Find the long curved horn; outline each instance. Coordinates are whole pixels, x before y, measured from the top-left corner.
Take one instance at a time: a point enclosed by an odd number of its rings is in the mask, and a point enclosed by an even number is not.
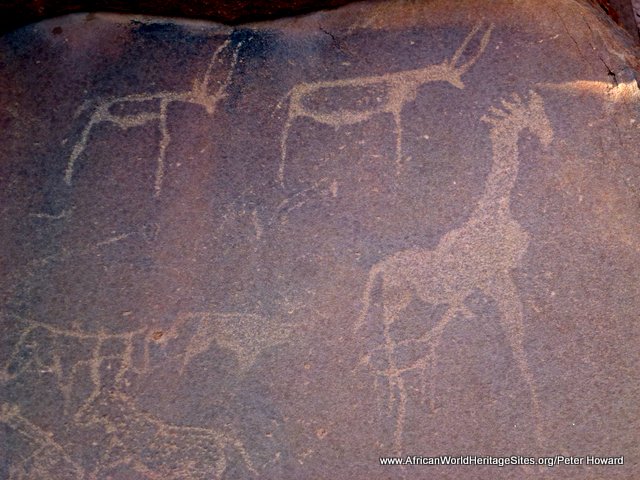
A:
[[[490,24],[480,40],[480,44],[476,53],[464,63],[457,67],[456,64],[468,46],[470,41],[478,32],[480,30],[481,24],[477,23],[472,29],[449,61],[448,64],[451,68],[455,69],[459,76],[467,71],[478,59],[484,52],[488,44],[494,24]]]
[[[203,76],[201,81],[199,83],[198,87],[205,91],[208,85],[210,80],[210,76],[214,65],[220,54],[227,46],[231,41],[227,39],[216,49],[211,58]]]

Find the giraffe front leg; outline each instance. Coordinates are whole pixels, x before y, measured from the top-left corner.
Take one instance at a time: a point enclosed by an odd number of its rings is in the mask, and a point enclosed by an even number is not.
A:
[[[455,318],[457,313],[461,313],[464,315],[470,314],[467,308],[462,303],[459,307],[455,304],[450,306],[435,326],[424,336],[429,345],[429,352],[427,361],[423,363],[423,371],[422,394],[423,398],[426,398],[427,383],[429,392],[429,407],[431,412],[435,412],[436,406],[435,402],[436,396],[436,382],[437,350],[439,346],[442,335],[450,322]]]
[[[535,435],[537,444],[541,449],[544,445],[544,439],[541,422],[541,413],[536,389],[523,346],[524,329],[523,306],[517,288],[512,279],[505,275],[495,283],[491,293],[498,305],[501,324],[509,342],[515,360],[529,390],[535,426]]]
[[[402,281],[396,281],[385,277],[383,284],[383,298],[384,326],[383,330],[384,340],[384,349],[386,354],[387,366],[386,374],[389,385],[389,410],[392,411],[393,405],[397,399],[396,423],[394,431],[394,447],[398,455],[401,453],[402,439],[406,415],[407,393],[403,372],[398,367],[395,357],[397,344],[392,334],[391,329],[402,312],[407,308],[413,297],[413,291]]]

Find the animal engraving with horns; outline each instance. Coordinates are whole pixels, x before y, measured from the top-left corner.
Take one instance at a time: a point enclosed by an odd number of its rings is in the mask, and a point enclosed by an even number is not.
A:
[[[481,28],[480,24],[476,24],[452,56],[441,63],[420,68],[378,75],[298,84],[293,87],[287,95],[289,102],[286,122],[281,137],[281,154],[278,172],[278,182],[284,187],[288,135],[294,121],[300,117],[309,117],[317,122],[337,128],[343,126],[364,122],[376,115],[387,113],[391,114],[394,121],[396,137],[396,174],[400,171],[402,164],[402,130],[401,113],[406,104],[415,100],[420,86],[430,82],[447,82],[459,89],[465,88],[461,77],[478,59],[487,47],[493,26],[489,26],[480,39],[476,53],[465,62],[458,65],[463,54],[472,39],[477,35]],[[312,96],[326,89],[354,88],[384,88],[387,98],[381,98],[379,103],[370,108],[360,110],[342,109],[332,112],[321,112],[304,104]]]

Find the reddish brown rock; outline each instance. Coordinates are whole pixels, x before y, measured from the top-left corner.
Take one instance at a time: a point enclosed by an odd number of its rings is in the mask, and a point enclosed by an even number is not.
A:
[[[231,28],[213,24],[79,15],[44,22],[4,35],[0,41],[0,181],[2,329],[0,348],[0,478],[461,478],[634,478],[638,476],[638,324],[640,271],[637,53],[626,36],[602,12],[582,2],[467,2],[360,3],[302,18]],[[534,458],[561,454],[583,465],[380,466],[380,456],[468,455]],[[586,465],[588,455],[624,457],[624,465]]]
[[[160,2],[148,0],[42,0],[20,1],[0,0],[0,31],[8,31],[28,23],[66,14],[80,12],[96,11],[200,19],[235,24],[249,21],[266,20],[289,15],[297,15],[323,9],[335,8],[354,0],[193,0],[189,1],[179,0],[167,0]]]

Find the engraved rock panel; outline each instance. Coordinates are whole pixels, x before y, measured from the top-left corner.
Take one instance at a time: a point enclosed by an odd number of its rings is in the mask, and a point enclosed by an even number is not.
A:
[[[26,27],[0,37],[0,238],[0,329],[0,477],[13,479],[204,478],[560,478],[632,478],[638,477],[638,317],[640,293],[640,200],[638,52],[598,9],[574,0],[561,3],[515,2],[378,2],[357,4],[293,19],[232,27],[167,19],[138,19],[109,15],[62,17]],[[555,455],[582,457],[583,465],[433,466],[380,466],[380,457],[449,455],[541,457]],[[587,455],[625,457],[624,465],[586,465]]]

